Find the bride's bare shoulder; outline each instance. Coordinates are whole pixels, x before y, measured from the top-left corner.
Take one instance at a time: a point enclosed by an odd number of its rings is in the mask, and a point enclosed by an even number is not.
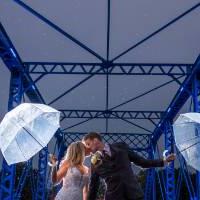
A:
[[[65,167],[68,168],[69,166],[69,162],[68,164],[67,160],[62,160],[60,163],[59,168],[63,167],[64,169]]]

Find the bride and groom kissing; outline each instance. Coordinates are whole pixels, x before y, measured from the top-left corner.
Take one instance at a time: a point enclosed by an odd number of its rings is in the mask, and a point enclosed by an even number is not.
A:
[[[143,192],[132,169],[131,162],[143,168],[157,167],[161,167],[175,159],[175,154],[170,154],[164,159],[160,159],[152,160],[143,158],[133,151],[131,151],[127,143],[121,142],[110,144],[104,143],[100,134],[95,132],[90,132],[80,141],[71,143],[68,148],[65,156],[57,171],[57,164],[56,159],[53,155],[50,158],[52,169],[52,179],[53,183],[58,183],[62,182],[62,187],[56,196],[54,200],[95,200],[96,198],[100,180],[100,177],[104,179],[107,187],[105,196],[105,200],[144,200]],[[84,165],[85,156],[88,156],[91,155],[91,167],[89,168]]]

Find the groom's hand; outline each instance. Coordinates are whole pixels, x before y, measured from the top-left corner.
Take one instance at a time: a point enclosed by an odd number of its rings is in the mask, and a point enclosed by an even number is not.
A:
[[[164,160],[165,163],[169,163],[175,160],[176,159],[176,155],[172,153],[173,154],[170,154],[167,156],[166,157]]]
[[[51,154],[49,154],[49,159],[52,165],[55,165],[57,161],[57,159],[55,155]]]

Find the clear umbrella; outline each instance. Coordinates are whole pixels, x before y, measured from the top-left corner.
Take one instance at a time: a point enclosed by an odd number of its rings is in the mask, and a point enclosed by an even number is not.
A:
[[[200,113],[186,113],[180,115],[173,125],[174,134],[176,146],[186,160],[187,164],[200,171]]]
[[[59,127],[60,116],[60,112],[49,106],[42,104],[22,103],[14,109],[7,113],[2,121],[0,125],[0,147],[3,155],[8,164],[12,164],[29,160],[33,156],[49,143],[54,134]]]

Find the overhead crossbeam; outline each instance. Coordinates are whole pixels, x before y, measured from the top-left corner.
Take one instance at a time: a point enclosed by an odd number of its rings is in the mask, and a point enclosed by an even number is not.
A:
[[[121,111],[103,110],[60,110],[61,114],[61,120],[68,118],[95,118],[106,119],[104,118],[116,119],[120,118],[127,119],[161,119],[164,112],[160,111]]]
[[[135,133],[101,133],[102,136],[105,142],[111,143],[118,142],[126,142],[132,150],[141,151],[145,151],[146,153],[149,151],[150,145],[151,134]],[[67,147],[72,141],[82,140],[83,136],[87,133],[85,132],[62,132],[64,133],[59,133],[61,134],[66,145]]]
[[[108,75],[106,74],[113,75],[172,75],[189,75],[191,71],[193,64],[179,63],[108,63],[68,63],[48,62],[26,62],[24,63],[25,69],[29,74],[45,74],[43,75],[50,74],[89,74]]]
[[[64,30],[58,26],[42,15],[26,4],[23,1],[19,0],[14,0],[15,4],[16,3],[23,8],[38,18],[49,26],[62,35],[66,38],[67,38],[72,41],[72,42],[76,44],[81,48],[85,50],[89,53],[97,58],[102,61],[104,61],[106,60],[97,53],[81,42],[73,36],[68,33]]]

